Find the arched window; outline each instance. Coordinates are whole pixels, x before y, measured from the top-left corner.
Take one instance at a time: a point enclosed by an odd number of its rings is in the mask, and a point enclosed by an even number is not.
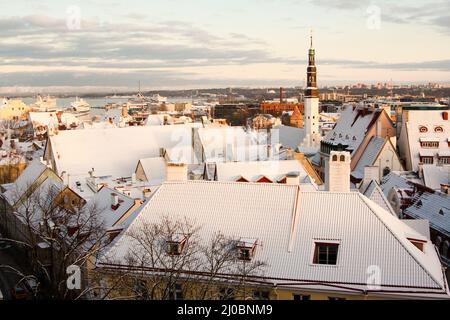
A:
[[[333,161],[337,161],[337,155],[333,155],[332,160]]]
[[[389,167],[385,167],[383,170],[383,176],[385,176],[389,174],[391,170]]]
[[[346,156],[342,155],[341,154],[340,159],[341,162],[345,162],[345,157]]]

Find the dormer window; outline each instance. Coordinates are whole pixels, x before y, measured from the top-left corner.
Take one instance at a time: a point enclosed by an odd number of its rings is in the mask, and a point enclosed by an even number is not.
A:
[[[444,215],[444,212],[442,208],[439,210],[439,214],[441,215]]]
[[[315,247],[314,251],[313,264],[334,265],[338,264],[337,263],[338,251],[339,247],[339,243],[335,242],[315,242]]]
[[[187,241],[187,236],[183,235],[173,235],[172,238],[166,241],[166,250],[168,255],[175,256],[180,255],[183,251],[184,248]]]
[[[408,238],[409,241],[417,248],[421,251],[424,252],[424,246],[427,241],[418,239]]]
[[[250,261],[254,256],[256,251],[257,239],[246,238],[242,238],[237,242],[236,246],[238,258],[240,260],[246,261]]]

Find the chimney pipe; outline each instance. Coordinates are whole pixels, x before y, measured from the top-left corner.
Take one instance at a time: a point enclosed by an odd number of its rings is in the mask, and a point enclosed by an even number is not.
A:
[[[119,198],[117,194],[115,193],[111,193],[111,206],[113,209],[117,209],[117,208],[119,204]]]
[[[280,87],[280,103],[283,103],[283,87]]]

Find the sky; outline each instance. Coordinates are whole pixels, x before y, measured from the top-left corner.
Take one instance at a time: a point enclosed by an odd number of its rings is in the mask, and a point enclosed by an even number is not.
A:
[[[103,88],[125,89],[136,88],[140,80],[144,89],[178,89],[245,86],[254,87],[304,86],[307,52],[312,31],[316,53],[319,86],[359,82],[372,83],[377,82],[416,83],[439,82],[450,83],[450,1],[446,0],[231,0],[224,1],[214,0],[78,0],[16,0],[0,2],[0,91],[31,91],[46,88],[65,90],[95,90]]]

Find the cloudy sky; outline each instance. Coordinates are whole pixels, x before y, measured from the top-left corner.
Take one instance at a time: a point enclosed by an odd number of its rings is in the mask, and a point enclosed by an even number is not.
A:
[[[358,82],[394,81],[399,82],[450,82],[450,2],[446,0],[229,0],[88,0],[84,1],[46,0],[0,1],[0,87],[24,90],[37,87],[60,88],[136,88],[139,79],[145,89],[222,87],[229,86],[303,86],[305,77],[305,64],[311,27],[313,31],[319,74],[319,85]]]

